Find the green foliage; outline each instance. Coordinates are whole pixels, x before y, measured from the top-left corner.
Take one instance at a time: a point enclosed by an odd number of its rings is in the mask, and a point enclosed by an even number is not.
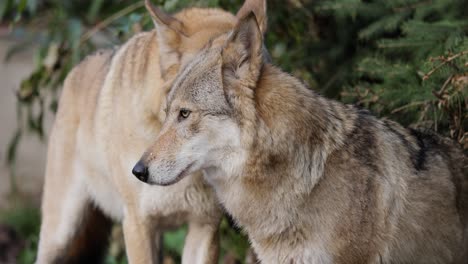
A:
[[[0,212],[0,222],[8,225],[12,227],[26,243],[18,258],[18,263],[22,264],[26,264],[33,263],[35,260],[39,237],[40,219],[40,214],[38,209],[34,207],[18,202],[15,202],[14,207],[8,210]]]
[[[227,254],[228,252],[238,260],[240,261],[245,260],[246,256],[247,249],[249,248],[249,244],[247,238],[239,231],[234,230],[229,224],[226,218],[224,218],[221,223],[220,228],[220,237],[221,253],[220,251],[221,258]],[[185,237],[187,233],[187,227],[185,226],[183,227],[171,232],[166,232],[164,235],[164,247],[165,255],[169,255],[179,263],[180,261],[180,257],[182,254]]]
[[[164,250],[164,254],[167,255],[171,256],[178,262],[176,263],[180,263],[180,257],[182,254],[185,237],[187,233],[187,226],[178,229],[174,231],[164,233],[163,240]]]
[[[15,207],[0,214],[0,221],[14,228],[17,233],[22,237],[26,237],[37,234],[39,230],[40,216],[39,211],[35,208],[31,206],[27,206],[19,204],[15,206]]]
[[[125,257],[123,258],[117,258],[110,255],[107,255],[104,262],[106,263],[104,264],[126,264],[128,263],[126,258]]]
[[[464,11],[468,9],[468,2],[455,0],[399,0],[395,1],[377,0],[353,0],[289,1],[289,5],[281,1],[271,0],[269,10],[269,34],[267,38],[267,44],[277,64],[308,82],[311,86],[327,96],[368,108],[378,115],[389,117],[405,125],[421,126],[435,130],[464,144],[467,142],[467,83],[468,20]]]
[[[241,260],[245,260],[246,258],[247,249],[249,248],[249,244],[246,235],[242,234],[240,230],[237,231],[231,228],[227,219],[225,217],[220,225],[221,245],[221,255],[223,256],[229,252],[233,256],[240,261]]]
[[[358,104],[371,109],[380,116],[388,116],[406,125],[418,125],[433,129],[457,140],[461,143],[466,142],[467,93],[468,29],[468,21],[465,10],[468,10],[467,1],[447,0],[434,0],[430,1],[412,0],[387,1],[383,0],[363,1],[337,1],[321,1],[315,8],[316,11],[330,15],[345,28],[352,29],[350,43],[355,51],[348,54],[350,70],[347,74],[346,82],[341,85],[341,99]],[[360,25],[356,28],[347,27],[346,24]]]

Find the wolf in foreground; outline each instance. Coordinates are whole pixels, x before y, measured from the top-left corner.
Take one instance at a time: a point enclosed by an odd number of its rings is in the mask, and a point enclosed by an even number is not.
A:
[[[182,180],[193,171],[203,170],[205,179],[213,186],[220,201],[237,222],[247,233],[262,263],[467,263],[468,259],[468,182],[466,157],[454,143],[439,136],[406,129],[392,121],[378,119],[367,112],[320,96],[293,77],[265,61],[262,50],[262,36],[253,13],[239,22],[233,31],[215,39],[180,71],[167,98],[167,116],[158,138],[138,163],[147,170],[146,182],[155,185],[170,185]]]
[[[217,9],[192,8],[181,11],[173,17],[152,6],[148,0],[145,4],[155,23],[156,30],[139,34],[117,49],[101,51],[90,56],[72,70],[66,79],[54,125],[50,136],[42,208],[42,218],[37,263],[86,263],[99,261],[107,241],[112,220],[122,222],[127,255],[130,263],[147,263],[158,262],[158,243],[161,230],[178,226],[188,222],[189,230],[185,241],[183,263],[217,263],[218,247],[218,226],[222,213],[213,191],[203,180],[200,172],[176,185],[166,188],[144,184],[131,175],[132,167],[159,131],[164,117],[163,107],[170,83],[180,67],[202,48],[211,38],[231,30],[238,19],[230,13]],[[246,12],[255,11],[257,0],[247,0],[237,15],[244,16]],[[133,172],[139,174],[138,167]]]

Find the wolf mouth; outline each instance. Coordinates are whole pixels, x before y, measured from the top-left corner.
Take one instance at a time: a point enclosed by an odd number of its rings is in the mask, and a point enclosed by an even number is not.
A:
[[[161,183],[157,183],[157,185],[163,186],[167,186],[172,185],[178,182],[187,176],[187,175],[191,168],[194,164],[194,162],[191,163],[177,175],[177,177],[172,180],[168,182]]]

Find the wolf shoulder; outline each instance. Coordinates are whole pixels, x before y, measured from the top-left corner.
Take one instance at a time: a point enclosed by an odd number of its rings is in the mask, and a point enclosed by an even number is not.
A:
[[[468,181],[466,153],[463,152],[460,145],[452,139],[446,138],[431,131],[422,129],[408,128],[386,118],[378,119],[367,111],[349,106],[348,110],[355,111],[354,125],[346,132],[343,148],[342,148],[352,162],[375,175],[380,175],[384,177],[402,177],[409,181],[415,180],[428,181],[448,179],[456,185],[464,185],[464,193],[468,191],[467,185]]]

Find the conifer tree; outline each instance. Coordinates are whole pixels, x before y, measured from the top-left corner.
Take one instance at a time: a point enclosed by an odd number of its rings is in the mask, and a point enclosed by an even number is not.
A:
[[[279,50],[286,50],[276,58],[282,63],[289,64],[305,79],[309,78],[312,87],[327,95],[371,109],[377,115],[391,118],[405,125],[422,126],[451,137],[466,145],[468,90],[468,2],[455,0],[333,0],[311,1],[290,1],[297,4],[295,9],[274,10],[275,14],[286,12],[282,17],[275,16],[270,28],[275,32],[269,43],[274,56],[278,46],[277,40],[287,44]],[[281,1],[274,1],[273,9],[281,9]],[[278,17],[287,21],[278,21]]]

